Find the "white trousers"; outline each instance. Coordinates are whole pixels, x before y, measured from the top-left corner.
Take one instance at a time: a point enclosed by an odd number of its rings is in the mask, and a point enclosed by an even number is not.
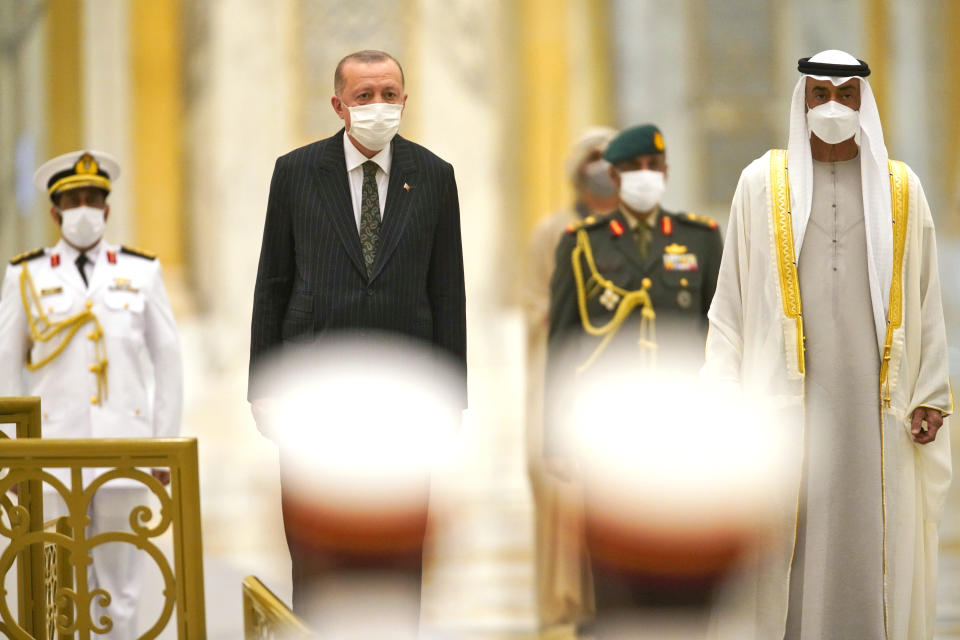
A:
[[[106,608],[98,606],[98,598],[94,598],[91,607],[91,616],[95,623],[103,616],[109,617],[113,624],[110,632],[102,635],[92,634],[93,638],[108,640],[133,640],[138,637],[137,626],[137,604],[141,593],[143,569],[148,555],[131,544],[120,542],[112,542],[94,547],[91,551],[92,561],[87,574],[89,592],[100,589],[110,594],[111,602]],[[112,487],[108,484],[96,492],[89,513],[91,521],[86,534],[88,539],[102,533],[113,531],[130,532],[130,513],[136,506],[148,504],[149,491],[141,487]],[[58,495],[45,490],[44,499],[45,521],[64,515],[65,509]]]

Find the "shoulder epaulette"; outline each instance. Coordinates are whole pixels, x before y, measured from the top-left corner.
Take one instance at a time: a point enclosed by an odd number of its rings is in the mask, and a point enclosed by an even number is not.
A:
[[[717,221],[711,217],[698,215],[692,213],[678,214],[676,218],[681,221],[686,223],[704,227],[711,229],[716,229],[718,225]]]
[[[592,215],[580,220],[570,223],[565,230],[567,234],[572,234],[581,229],[589,229],[605,223],[606,221],[601,217]]]
[[[139,249],[126,246],[121,246],[121,253],[131,255],[150,260],[156,260],[156,255],[152,253],[144,251]]]
[[[45,248],[40,248],[35,250],[22,253],[14,257],[10,261],[10,265],[18,265],[24,262],[43,256],[45,253]]]

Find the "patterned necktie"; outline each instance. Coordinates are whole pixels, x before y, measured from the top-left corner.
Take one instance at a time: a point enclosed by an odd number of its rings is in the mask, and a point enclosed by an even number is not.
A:
[[[80,253],[75,262],[77,268],[83,280],[85,286],[88,286],[87,278],[84,267],[90,262],[85,253]]]
[[[372,161],[368,161],[363,164],[363,177],[361,203],[361,214],[359,234],[361,243],[363,257],[366,267],[368,277],[372,277],[374,264],[380,237],[380,228],[381,222],[379,204],[379,197],[376,179],[377,164]]]
[[[648,253],[651,239],[651,230],[646,221],[642,219],[634,230],[634,237],[637,249],[638,256],[641,260],[645,259]]]

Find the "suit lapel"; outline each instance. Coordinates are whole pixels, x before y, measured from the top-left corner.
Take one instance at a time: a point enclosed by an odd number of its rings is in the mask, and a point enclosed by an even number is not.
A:
[[[329,139],[320,152],[316,171],[312,172],[315,177],[320,195],[321,209],[320,214],[328,217],[354,266],[366,277],[366,272],[350,193],[343,147],[343,130],[338,134]]]
[[[396,248],[410,217],[410,206],[415,194],[413,189],[417,186],[415,178],[417,168],[409,142],[397,135],[393,141],[391,169],[383,216],[379,249],[378,249],[371,280],[377,277]]]

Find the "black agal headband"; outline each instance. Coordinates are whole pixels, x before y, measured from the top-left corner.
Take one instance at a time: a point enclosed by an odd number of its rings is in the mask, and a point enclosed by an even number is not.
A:
[[[810,75],[840,77],[866,77],[870,75],[870,69],[866,62],[857,59],[860,64],[854,65],[817,62],[811,62],[809,57],[798,59],[798,71],[805,75]]]

